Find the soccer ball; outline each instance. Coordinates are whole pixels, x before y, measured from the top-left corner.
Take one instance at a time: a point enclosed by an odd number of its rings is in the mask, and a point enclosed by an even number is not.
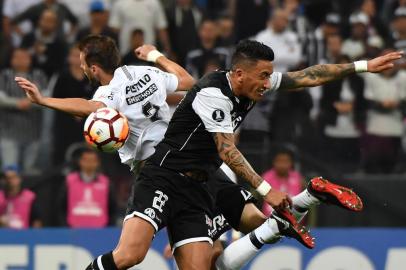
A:
[[[113,152],[117,150],[122,147],[128,137],[129,133],[129,126],[127,118],[122,114],[116,110],[111,108],[106,107],[98,109],[96,112],[91,113],[86,120],[84,126],[84,135],[86,140],[88,144],[95,148],[104,152]]]

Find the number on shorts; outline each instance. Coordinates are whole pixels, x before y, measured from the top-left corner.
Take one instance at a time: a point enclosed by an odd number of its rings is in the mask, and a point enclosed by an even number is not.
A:
[[[167,200],[168,202],[168,196],[161,191],[160,190],[156,190],[155,193],[158,195],[153,198],[153,203],[152,207],[156,209],[162,213],[163,212],[162,208],[163,208],[166,202]]]

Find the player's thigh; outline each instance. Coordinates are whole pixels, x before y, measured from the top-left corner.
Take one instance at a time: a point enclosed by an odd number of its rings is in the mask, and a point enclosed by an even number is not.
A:
[[[154,226],[149,222],[139,217],[133,217],[128,219],[124,222],[119,242],[117,246],[113,252],[114,259],[117,266],[123,266],[134,265],[140,263],[145,257],[150,246],[155,233],[156,232]]]
[[[218,257],[223,253],[224,249],[224,244],[222,241],[218,240],[216,240],[213,244],[212,254],[211,261],[211,268],[212,270],[216,270],[216,266],[215,263]]]
[[[252,231],[258,227],[263,223],[264,223],[267,218],[255,205],[254,203],[246,203],[244,207],[241,215],[239,228],[241,232],[245,233],[246,234]]]
[[[237,230],[246,230],[248,221],[247,217],[251,217],[255,219],[251,222],[256,226],[261,220],[265,220],[265,218],[260,211],[256,208],[254,204],[256,200],[248,190],[241,186],[232,182],[228,178],[220,169],[216,173],[216,177],[209,183],[214,191],[216,199],[215,203],[218,211],[223,215],[231,227]]]
[[[189,243],[176,248],[174,254],[179,270],[209,270],[211,267],[212,249],[213,249],[212,245],[208,242],[192,242],[194,243]]]

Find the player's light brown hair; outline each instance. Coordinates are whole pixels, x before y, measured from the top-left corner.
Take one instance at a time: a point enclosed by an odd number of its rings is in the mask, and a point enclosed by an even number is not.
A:
[[[95,65],[99,66],[103,71],[109,74],[113,74],[115,70],[119,67],[120,63],[120,55],[117,47],[114,40],[109,37],[101,35],[89,35],[81,40],[78,45],[80,51],[84,53],[86,63],[88,66]]]

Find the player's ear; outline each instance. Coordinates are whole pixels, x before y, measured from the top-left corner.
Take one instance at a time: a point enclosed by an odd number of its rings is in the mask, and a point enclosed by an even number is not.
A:
[[[244,74],[244,73],[243,69],[239,68],[236,69],[232,72],[235,73],[235,77],[236,77],[238,83],[241,84],[243,80]]]
[[[93,74],[95,74],[97,71],[98,67],[95,65],[91,65],[90,69]]]

